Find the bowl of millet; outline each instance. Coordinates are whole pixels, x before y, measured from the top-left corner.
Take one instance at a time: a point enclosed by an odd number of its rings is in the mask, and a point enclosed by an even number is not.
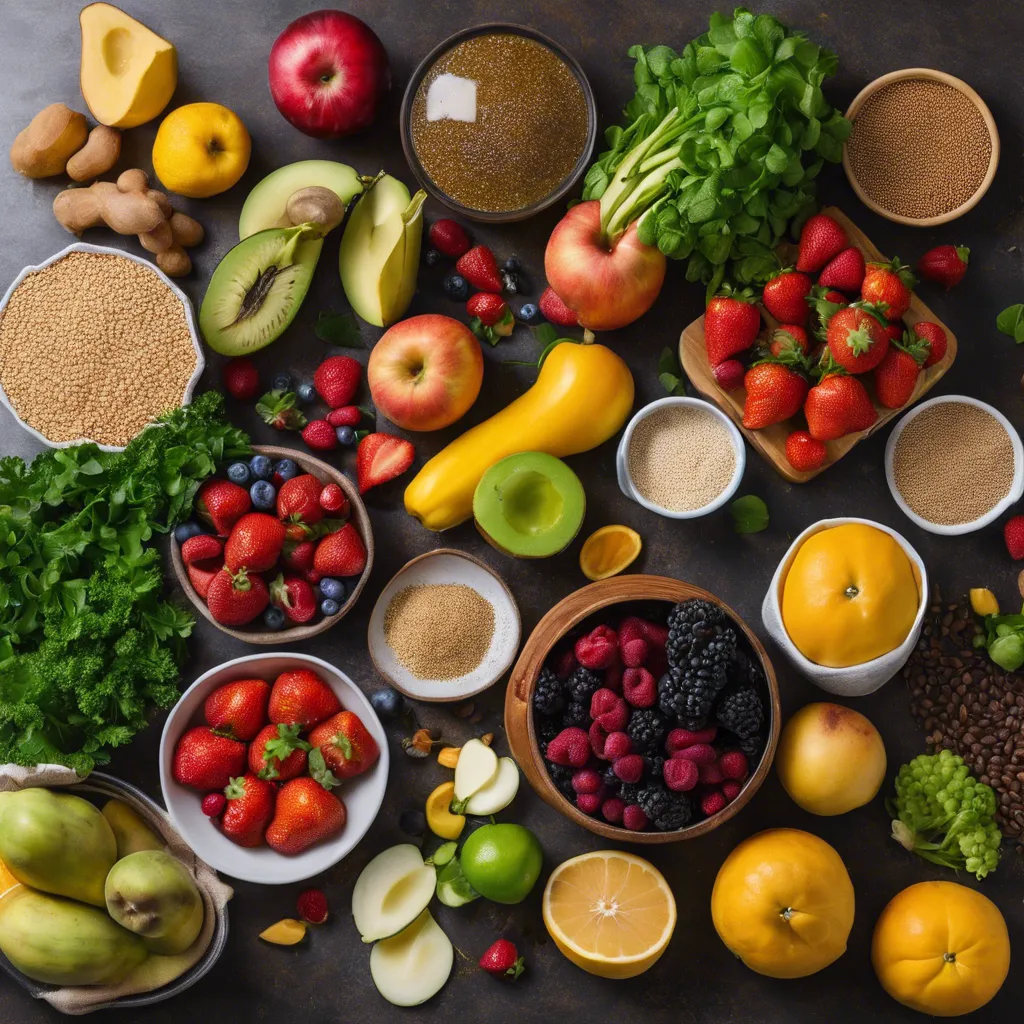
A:
[[[534,790],[551,806],[583,827],[607,839],[643,844],[676,842],[706,834],[738,814],[760,788],[773,760],[781,724],[779,693],[772,664],[759,640],[736,613],[707,591],[668,577],[636,575],[599,581],[569,595],[545,614],[529,637],[512,672],[505,699],[505,725],[511,751]]]

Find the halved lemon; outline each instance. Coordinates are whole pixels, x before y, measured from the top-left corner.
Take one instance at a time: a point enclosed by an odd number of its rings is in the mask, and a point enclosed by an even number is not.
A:
[[[664,877],[651,863],[635,855],[615,850],[606,850],[583,854],[563,862],[552,873],[545,888],[542,907],[544,922],[555,944],[566,957],[586,971],[604,978],[619,979],[634,977],[649,969],[662,955],[673,933],[677,917],[674,897]]]
[[[614,524],[600,528],[588,537],[580,551],[580,566],[585,576],[592,581],[602,580],[622,572],[638,557],[642,546],[641,536],[635,531],[625,525]]]

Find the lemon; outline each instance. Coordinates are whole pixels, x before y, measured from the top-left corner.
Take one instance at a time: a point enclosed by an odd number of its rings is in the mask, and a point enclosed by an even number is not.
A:
[[[638,557],[642,546],[641,538],[635,530],[623,525],[615,524],[600,528],[587,538],[580,553],[580,566],[585,576],[592,581],[602,580],[622,572]]]
[[[152,157],[154,171],[166,189],[187,197],[204,198],[221,193],[233,186],[243,175],[248,165],[251,149],[251,138],[241,119],[231,110],[219,104],[207,102],[186,104],[174,110],[161,122],[154,143]]]
[[[604,978],[622,979],[636,976],[649,969],[665,951],[676,924],[677,915],[674,897],[664,877],[651,863],[635,855],[615,850],[606,850],[583,854],[563,862],[552,873],[544,890],[542,908],[544,922],[555,944],[566,957],[586,971]]]

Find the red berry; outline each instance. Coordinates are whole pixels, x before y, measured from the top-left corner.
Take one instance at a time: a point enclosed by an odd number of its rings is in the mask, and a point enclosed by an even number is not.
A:
[[[574,773],[571,780],[572,787],[577,794],[592,794],[598,792],[601,788],[603,784],[600,774],[594,768],[583,768]]]
[[[326,451],[335,449],[339,444],[335,430],[327,421],[322,419],[310,421],[303,429],[301,433],[304,442],[312,449]]]
[[[219,816],[225,808],[227,799],[223,792],[214,792],[206,795],[203,799],[201,805],[202,813],[208,817],[213,818]]]
[[[607,731],[600,723],[595,721],[590,726],[588,732],[588,737],[592,752],[597,757],[601,759],[607,759],[605,752],[605,748],[608,735]]]
[[[791,432],[787,438],[785,448],[787,460],[794,469],[801,472],[810,472],[822,467],[827,457],[827,449],[825,443],[812,437],[808,431],[801,430]]]
[[[575,644],[575,656],[580,665],[591,670],[602,670],[614,664],[618,657],[617,633],[608,626],[602,625],[597,627],[588,634],[580,638]]]
[[[709,817],[719,812],[725,807],[727,802],[723,793],[719,790],[715,789],[704,794],[700,800],[700,807],[705,816]]]
[[[724,779],[724,775],[717,764],[702,764],[698,766],[699,781],[703,785],[716,785],[721,783]]]
[[[548,760],[556,764],[582,768],[588,762],[591,752],[591,748],[588,734],[582,728],[570,727],[563,730],[548,743],[545,756]]]
[[[672,756],[678,751],[697,744],[710,744],[716,739],[717,729],[714,725],[703,729],[694,731],[678,728],[671,730],[668,735],[665,742],[666,751]]]
[[[617,797],[612,797],[605,800],[601,805],[601,813],[605,820],[612,824],[618,824],[622,822],[625,805],[623,801]]]
[[[626,732],[622,731],[611,732],[606,738],[603,748],[603,755],[605,759],[614,761],[632,753],[632,741]]]
[[[749,769],[747,758],[742,751],[735,750],[724,753],[717,762],[718,767],[726,779],[740,781],[747,777]]]
[[[235,399],[241,401],[251,400],[258,395],[260,386],[258,372],[255,365],[250,359],[243,357],[239,357],[229,360],[225,365],[223,371],[223,379],[226,391]]]
[[[580,810],[589,815],[596,815],[599,811],[603,801],[603,795],[600,791],[593,793],[579,793],[576,797],[576,805]]]
[[[1024,515],[1015,515],[1004,525],[1004,539],[1010,557],[1015,560],[1024,559]]]
[[[623,693],[625,700],[634,707],[639,708],[653,707],[657,700],[657,683],[652,673],[645,668],[628,668],[623,675]]]
[[[328,919],[328,906],[325,894],[321,890],[313,888],[302,891],[297,900],[297,911],[299,918],[311,924],[323,924]]]
[[[718,758],[718,753],[713,747],[706,743],[699,743],[673,751],[671,757],[686,759],[700,766],[714,765]]]
[[[694,762],[681,758],[671,758],[664,763],[663,770],[663,776],[665,784],[670,790],[682,792],[692,790],[698,784],[699,769]]]
[[[638,805],[627,805],[623,810],[622,823],[626,829],[633,831],[641,831],[647,828],[648,823],[648,819],[642,808]]]
[[[458,258],[469,250],[471,244],[468,235],[463,227],[452,219],[445,218],[434,222],[429,228],[429,240],[431,246],[450,258]]]
[[[713,369],[713,374],[719,387],[726,391],[736,390],[743,385],[746,369],[741,361],[734,358],[729,358],[716,365]]]
[[[330,482],[321,492],[318,500],[320,505],[325,511],[333,514],[340,513],[346,513],[349,507],[349,502],[344,492],[338,484]]]
[[[579,327],[578,313],[566,305],[564,301],[556,294],[552,288],[547,287],[538,300],[538,305],[541,315],[546,319],[557,326],[570,327]]]
[[[334,427],[349,426],[354,428],[360,425],[362,418],[362,414],[359,408],[353,405],[346,405],[332,410],[327,414],[326,419],[329,424]]]
[[[732,802],[742,790],[742,783],[732,779],[726,779],[722,784],[721,789],[724,796],[728,802]]]
[[[612,766],[615,774],[623,783],[637,783],[642,776],[645,766],[643,757],[638,754],[629,754],[617,759]]]

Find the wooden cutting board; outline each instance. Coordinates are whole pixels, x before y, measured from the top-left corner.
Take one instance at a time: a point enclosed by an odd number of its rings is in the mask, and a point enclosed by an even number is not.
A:
[[[845,455],[861,440],[879,430],[917,401],[940,380],[952,364],[957,354],[957,339],[947,326],[939,320],[915,292],[903,320],[908,325],[924,320],[940,324],[947,335],[948,343],[945,358],[922,372],[910,401],[903,409],[888,410],[874,402],[879,415],[874,425],[866,431],[850,434],[826,444],[828,454],[825,463],[813,472],[795,471],[785,456],[785,442],[790,432],[806,427],[802,416],[761,430],[748,430],[741,424],[746,393],[742,388],[729,392],[722,390],[715,381],[706,354],[703,315],[685,328],[680,338],[679,351],[681,365],[696,390],[732,418],[754,449],[773,466],[780,475],[793,483],[804,483],[818,475]],[[886,258],[858,227],[836,207],[826,207],[821,211],[840,223],[846,231],[851,243],[859,248],[868,262],[885,262]],[[770,333],[778,324],[762,306],[761,313],[767,327],[765,333]],[[870,394],[872,386],[866,375],[864,379]]]

